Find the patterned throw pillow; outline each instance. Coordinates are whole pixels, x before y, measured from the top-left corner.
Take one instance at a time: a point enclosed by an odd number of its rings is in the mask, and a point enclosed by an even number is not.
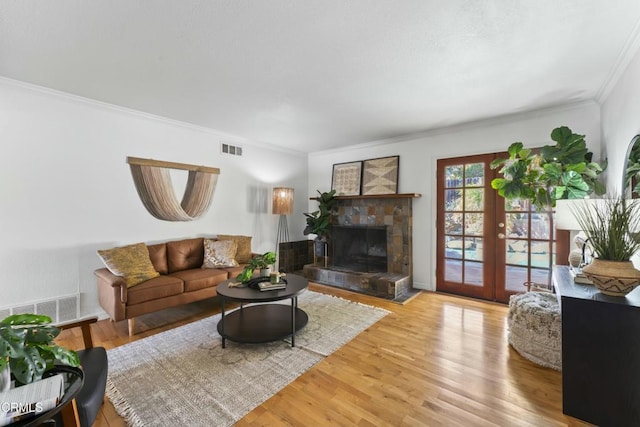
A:
[[[128,288],[160,275],[154,268],[150,258],[147,246],[143,242],[131,245],[104,250],[96,251],[111,273],[124,278]]]
[[[238,266],[238,262],[236,261],[237,243],[233,240],[222,240],[204,239],[204,260],[202,268],[215,268],[234,267]]]
[[[217,235],[217,240],[234,240],[237,244],[237,252],[235,258],[238,263],[243,264],[247,263],[251,260],[252,256],[251,244],[252,238],[251,236],[233,235]]]

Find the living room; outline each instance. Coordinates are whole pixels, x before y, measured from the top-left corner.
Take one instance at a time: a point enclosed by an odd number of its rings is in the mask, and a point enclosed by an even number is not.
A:
[[[609,193],[619,192],[628,143],[640,130],[640,108],[632,103],[640,93],[639,8],[633,1],[616,3],[616,8],[594,0],[589,18],[597,21],[579,24],[587,42],[576,41],[539,69],[539,79],[484,88],[484,95],[457,107],[462,113],[477,112],[475,118],[462,123],[441,119],[442,125],[403,133],[370,133],[371,137],[342,135],[330,148],[318,149],[300,133],[280,144],[274,130],[313,119],[291,107],[288,92],[279,93],[281,103],[266,104],[264,114],[246,118],[244,135],[236,125],[228,129],[197,124],[225,109],[242,111],[249,94],[212,112],[188,106],[204,103],[195,93],[181,94],[186,76],[172,87],[151,86],[151,82],[165,82],[154,74],[169,57],[159,47],[140,70],[132,57],[112,51],[127,44],[127,32],[120,28],[96,29],[105,39],[72,38],[75,30],[87,37],[99,11],[109,15],[110,5],[92,12],[79,5],[67,5],[65,21],[46,24],[48,14],[64,19],[54,5],[35,2],[7,3],[0,6],[3,38],[0,42],[0,129],[4,154],[3,163],[1,275],[4,288],[2,308],[17,307],[67,297],[78,298],[77,317],[105,316],[98,302],[94,270],[103,267],[96,250],[140,242],[151,243],[196,236],[227,234],[252,235],[254,252],[272,251],[276,243],[278,218],[270,210],[272,187],[283,186],[295,188],[294,213],[288,217],[291,240],[303,240],[304,212],[313,211],[315,190],[330,190],[333,164],[387,156],[400,156],[399,193],[422,193],[413,206],[414,288],[435,292],[436,234],[435,180],[437,159],[505,150],[515,140],[538,146],[548,143],[550,130],[563,124],[587,136],[588,147],[600,159],[608,158],[606,180]],[[129,156],[211,166],[221,170],[211,209],[200,220],[188,222],[169,222],[152,219],[140,201],[125,159]],[[513,98],[496,117],[483,117],[482,110],[524,87],[535,87],[544,102],[532,109]],[[555,88],[551,98],[541,84],[561,68],[562,85],[597,68],[589,88]],[[245,84],[258,94],[261,86],[277,85],[272,76],[283,70],[272,64],[273,69],[248,68],[254,73]],[[609,32],[615,35],[599,57],[591,55],[573,68],[572,59]],[[355,104],[354,110],[366,110],[368,85],[357,100],[337,96],[330,101]],[[242,147],[242,156],[221,153],[222,143]],[[330,115],[302,130],[333,126]],[[403,110],[401,99],[392,98],[387,109]],[[58,34],[54,29],[77,24],[79,29]],[[185,176],[174,174],[176,189],[184,185]],[[146,103],[159,105],[150,112],[136,106]],[[573,2],[561,10],[580,9],[582,2]],[[441,103],[458,89],[447,87]],[[126,92],[132,93],[126,103],[118,100]],[[519,64],[534,66],[540,57]],[[327,91],[318,81],[312,90]],[[26,25],[35,19],[45,27]],[[381,116],[364,117],[373,124]],[[410,76],[382,76],[400,80]],[[228,91],[240,91],[240,82]],[[116,42],[103,46],[112,35]],[[40,43],[42,50],[28,53]],[[309,145],[292,145],[298,139]],[[551,50],[548,40],[542,51]],[[183,116],[169,114],[177,109]],[[158,102],[166,97],[166,107]]]

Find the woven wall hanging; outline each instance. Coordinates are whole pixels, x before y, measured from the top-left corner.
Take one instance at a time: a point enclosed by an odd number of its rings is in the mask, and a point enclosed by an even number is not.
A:
[[[149,213],[156,218],[168,221],[190,221],[198,218],[206,213],[211,204],[220,170],[216,168],[132,157],[127,157],[127,162],[130,166],[131,171],[138,194],[143,204]],[[188,178],[184,194],[181,202],[179,202],[174,192],[169,169],[188,170]]]

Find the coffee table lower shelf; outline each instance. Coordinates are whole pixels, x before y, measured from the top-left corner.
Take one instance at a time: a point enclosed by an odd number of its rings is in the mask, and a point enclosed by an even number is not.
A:
[[[292,336],[309,322],[307,313],[297,307],[281,304],[261,304],[241,308],[224,315],[217,325],[217,329],[223,340],[223,347],[225,338],[240,343],[262,343],[274,341]],[[292,326],[292,308],[295,312],[295,332]]]

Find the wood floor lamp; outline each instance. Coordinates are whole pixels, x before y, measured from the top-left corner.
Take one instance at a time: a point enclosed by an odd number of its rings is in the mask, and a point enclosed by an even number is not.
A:
[[[275,187],[273,190],[273,196],[272,213],[279,215],[278,227],[276,245],[276,259],[279,266],[279,244],[282,242],[289,242],[289,236],[287,220],[287,216],[293,213],[293,201],[294,189],[285,187]]]

